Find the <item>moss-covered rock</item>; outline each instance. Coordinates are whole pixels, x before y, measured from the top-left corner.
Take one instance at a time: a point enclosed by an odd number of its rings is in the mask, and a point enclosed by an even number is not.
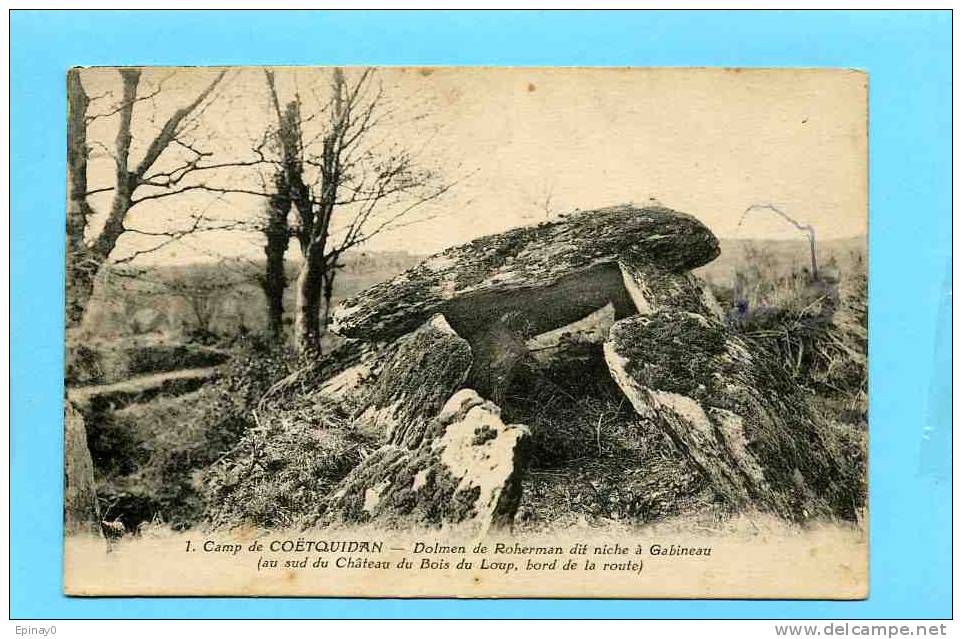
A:
[[[527,428],[519,425],[506,425],[501,421],[499,408],[466,388],[452,396],[430,425],[421,444],[414,450],[390,443],[367,456],[340,484],[323,506],[319,519],[326,522],[377,522],[388,525],[434,527],[457,525],[473,526],[482,532],[490,527],[510,524],[518,507],[525,440],[528,435]]]
[[[669,309],[699,314],[714,320],[721,320],[723,316],[722,309],[709,289],[701,284],[694,275],[687,273],[680,273],[661,268],[648,259],[631,256],[620,259],[619,264],[625,287],[637,310],[637,314],[648,314],[661,309]]]
[[[64,524],[66,533],[87,533],[100,534],[100,514],[95,485],[93,462],[88,448],[86,431],[83,416],[68,400],[64,405]]]
[[[475,328],[485,328],[489,315],[496,320],[517,304],[530,308],[532,319],[542,323],[536,333],[560,327],[612,302],[611,295],[624,296],[616,263],[620,258],[643,259],[667,271],[680,272],[707,263],[719,254],[718,242],[710,230],[693,217],[665,208],[624,205],[597,210],[578,212],[535,227],[520,228],[481,238],[438,254],[389,281],[374,286],[340,304],[333,312],[332,331],[345,336],[366,339],[394,338],[415,329],[435,313],[443,313],[457,332],[470,340]],[[614,288],[599,284],[610,275]]]
[[[858,472],[841,454],[841,444],[828,427],[813,413],[788,376],[762,352],[752,352],[742,340],[728,333],[723,325],[697,314],[665,309],[648,315],[625,319],[614,325],[604,351],[612,374],[638,413],[662,427],[679,449],[702,471],[719,498],[737,507],[759,506],[794,520],[832,514],[852,519],[861,500],[854,475]]]
[[[415,449],[422,441],[427,424],[434,418],[454,392],[464,383],[472,364],[471,347],[453,331],[441,314],[433,317],[417,330],[399,339],[380,366],[376,381],[371,385],[360,420],[367,423],[364,429],[385,432],[388,443]]]

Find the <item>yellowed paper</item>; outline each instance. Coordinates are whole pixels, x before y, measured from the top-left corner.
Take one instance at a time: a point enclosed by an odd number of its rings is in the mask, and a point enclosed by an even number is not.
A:
[[[867,362],[866,357],[867,77],[849,69],[148,67],[72,69],[68,75],[68,147],[64,591],[71,595],[229,595],[402,597],[859,598],[867,596]]]

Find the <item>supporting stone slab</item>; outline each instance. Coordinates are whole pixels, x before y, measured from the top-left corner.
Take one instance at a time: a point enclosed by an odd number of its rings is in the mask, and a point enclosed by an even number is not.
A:
[[[430,427],[422,444],[414,450],[391,444],[378,449],[359,464],[343,481],[329,499],[322,518],[327,521],[376,522],[395,527],[417,526],[436,527],[448,526],[469,527],[482,534],[492,527],[507,526],[512,522],[520,500],[520,484],[523,467],[524,442],[528,436],[528,428],[520,425],[505,425],[500,418],[500,409],[470,389],[463,389],[450,398]]]
[[[385,432],[387,443],[409,448],[420,446],[427,425],[438,413],[451,396],[465,382],[472,364],[471,346],[451,329],[443,315],[437,314],[413,333],[399,339],[390,350],[390,355],[382,365],[366,399],[366,407],[359,417],[365,424],[364,429]]]
[[[679,448],[703,473],[719,497],[737,508],[760,507],[799,521],[823,514],[854,518],[855,500],[845,487],[853,485],[837,441],[795,390],[793,382],[761,353],[754,353],[737,337],[727,334],[723,326],[698,314],[680,311],[658,311],[648,315],[625,319],[615,324],[605,345],[605,356],[612,375],[638,413],[661,427]]]

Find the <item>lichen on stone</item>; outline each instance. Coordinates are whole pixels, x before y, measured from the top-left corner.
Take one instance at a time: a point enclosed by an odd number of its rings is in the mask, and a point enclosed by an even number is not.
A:
[[[392,444],[385,445],[366,458],[345,478],[327,501],[318,516],[320,521],[377,522],[432,527],[473,523],[480,530],[511,521],[517,506],[520,488],[522,443],[528,432],[523,426],[502,424],[497,406],[485,401],[472,391],[465,389],[452,396],[432,423],[420,445],[413,449]]]
[[[728,333],[723,325],[699,315],[673,310],[665,310],[616,322],[606,345],[606,353],[613,375],[639,413],[660,423],[679,448],[699,467],[722,498],[737,506],[761,506],[795,520],[822,514],[833,514],[847,518],[854,518],[858,500],[851,490],[849,464],[836,453],[839,445],[823,422],[808,408],[798,389],[765,353],[752,353],[739,338]]]

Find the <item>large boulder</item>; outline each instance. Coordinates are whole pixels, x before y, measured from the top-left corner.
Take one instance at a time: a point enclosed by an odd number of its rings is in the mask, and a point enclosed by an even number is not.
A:
[[[421,442],[427,425],[466,379],[472,364],[471,347],[452,330],[442,315],[437,314],[418,329],[398,340],[381,366],[376,380],[371,386],[365,408],[360,417],[366,428],[385,433],[389,443],[415,449]]]
[[[662,207],[639,208],[627,205],[573,214],[536,227],[522,228],[479,239],[436,255],[387,282],[376,285],[342,303],[334,310],[332,330],[340,335],[368,340],[393,339],[414,330],[434,314],[442,313],[453,330],[470,344],[474,363],[466,383],[500,405],[513,385],[537,394],[544,385],[541,361],[532,354],[527,343],[536,337],[582,321],[610,307],[616,319],[633,315],[639,310],[630,287],[634,285],[622,264],[637,264],[640,270],[685,279],[684,271],[714,259],[719,250],[717,240],[708,229],[693,217]],[[549,349],[556,336],[544,339]]]
[[[100,515],[95,486],[93,461],[88,446],[84,420],[80,412],[70,401],[66,401],[64,408],[64,524],[65,534],[83,533],[100,534]]]
[[[395,338],[415,329],[436,313],[443,313],[456,332],[473,343],[473,336],[484,332],[507,315],[522,315],[530,337],[563,326],[612,303],[621,317],[634,313],[624,288],[618,262],[622,258],[639,259],[665,271],[682,272],[712,261],[719,253],[719,243],[710,230],[693,217],[666,208],[623,206],[575,213],[535,227],[520,228],[474,240],[431,257],[393,279],[374,286],[341,303],[332,314],[332,331],[341,335],[369,340]]]
[[[727,333],[723,325],[699,314],[676,310],[663,310],[619,321],[613,327],[604,349],[610,372],[638,413],[658,425],[704,475],[717,495],[735,508],[758,507],[795,520],[830,514],[853,518],[857,500],[848,487],[855,485],[839,445],[828,428],[814,414],[784,371],[762,353],[754,352],[739,338]]]
[[[376,522],[382,525],[436,527],[449,526],[470,527],[479,534],[493,527],[510,525],[519,504],[524,442],[528,435],[527,427],[519,425],[505,425],[500,418],[500,409],[470,389],[463,389],[451,397],[430,425],[420,445],[414,449],[392,444],[381,447],[362,461],[342,482],[327,501],[321,518],[326,521],[357,522]]]

